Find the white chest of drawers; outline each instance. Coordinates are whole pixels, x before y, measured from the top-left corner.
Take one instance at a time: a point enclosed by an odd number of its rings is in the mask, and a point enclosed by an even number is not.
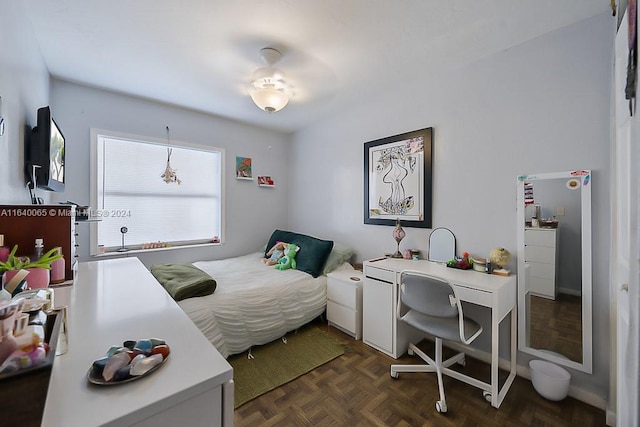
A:
[[[329,324],[347,333],[357,339],[361,339],[362,335],[362,290],[363,276],[361,272],[354,270],[331,272],[327,276],[327,317]]]
[[[525,262],[530,266],[527,273],[528,277],[526,283],[529,291],[533,294],[551,299],[555,299],[557,294],[557,277],[558,251],[558,229],[532,228],[525,228]]]

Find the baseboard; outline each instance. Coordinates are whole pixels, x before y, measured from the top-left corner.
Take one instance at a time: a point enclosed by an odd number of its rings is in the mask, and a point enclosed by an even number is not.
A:
[[[606,425],[609,426],[616,426],[616,414],[614,411],[608,410],[606,412]]]
[[[581,292],[578,290],[571,289],[567,288],[558,288],[558,293],[560,293],[572,296],[581,296]]]
[[[576,399],[602,410],[607,411],[607,401],[603,398],[589,391],[571,385],[569,389],[568,395]],[[463,352],[467,355],[487,363],[491,364],[491,354],[486,352],[461,345],[456,343],[448,342],[446,346],[458,351]],[[531,378],[529,366],[523,366],[516,364],[516,374],[521,377],[530,380]],[[510,361],[499,357],[499,368],[508,371],[510,370]]]

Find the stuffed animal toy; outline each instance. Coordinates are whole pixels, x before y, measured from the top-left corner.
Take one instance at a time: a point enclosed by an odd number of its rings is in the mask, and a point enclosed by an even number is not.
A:
[[[280,259],[284,256],[284,252],[287,245],[286,243],[278,241],[266,254],[269,258],[263,258],[262,261],[265,265],[272,266],[278,263]]]
[[[292,243],[289,243],[285,249],[285,255],[281,258],[277,265],[274,267],[279,270],[285,270],[290,268],[295,269],[296,267],[296,263],[295,256],[300,247]]]

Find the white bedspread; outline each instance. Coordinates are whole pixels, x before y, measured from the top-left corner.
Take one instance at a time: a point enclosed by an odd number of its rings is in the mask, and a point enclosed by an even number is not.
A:
[[[240,353],[255,345],[266,344],[307,323],[322,313],[326,305],[326,275],[315,278],[304,272],[290,269],[283,271],[276,270],[273,266],[266,266],[260,261],[264,254],[260,251],[249,255],[220,260],[195,262],[194,265],[211,275],[217,282],[217,287],[214,293],[208,296],[185,299],[178,303],[191,319],[225,358],[230,355]]]

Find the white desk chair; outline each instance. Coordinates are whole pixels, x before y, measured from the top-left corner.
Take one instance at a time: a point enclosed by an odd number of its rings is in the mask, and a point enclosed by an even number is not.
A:
[[[469,344],[482,333],[482,328],[477,322],[463,316],[462,307],[454,289],[447,281],[441,278],[414,271],[405,270],[401,272],[400,289],[396,313],[397,318],[417,329],[435,337],[435,361],[419,349],[413,343],[409,343],[409,354],[416,354],[429,365],[391,365],[391,377],[398,378],[398,372],[437,372],[440,400],[435,403],[437,411],[443,413],[447,412],[442,375],[444,374],[478,387],[483,388],[480,381],[448,368],[455,363],[465,364],[465,353],[460,353],[442,362],[442,339]],[[490,401],[490,394],[485,391],[483,396]],[[410,308],[406,313],[402,314],[403,306]]]

